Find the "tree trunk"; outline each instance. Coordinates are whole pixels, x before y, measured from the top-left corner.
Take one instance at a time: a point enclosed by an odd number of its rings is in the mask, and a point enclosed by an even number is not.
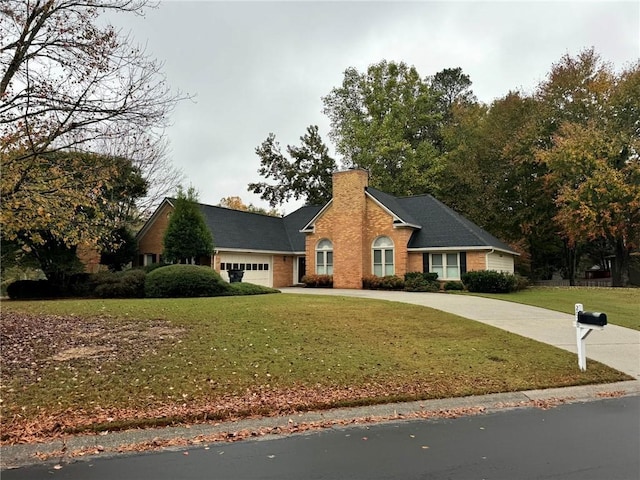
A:
[[[625,287],[628,283],[629,277],[630,251],[625,246],[623,239],[619,238],[615,240],[615,256],[612,268],[612,287]]]
[[[567,274],[569,281],[570,286],[576,286],[576,276],[577,254],[577,247],[570,247],[565,240],[565,255]]]

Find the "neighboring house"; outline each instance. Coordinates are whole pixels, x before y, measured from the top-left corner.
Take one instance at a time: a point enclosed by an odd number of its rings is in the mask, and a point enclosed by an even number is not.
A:
[[[278,288],[298,284],[306,273],[333,274],[334,288],[362,288],[362,278],[367,275],[403,275],[408,272],[425,271],[437,272],[439,280],[459,280],[464,272],[474,270],[494,270],[513,273],[516,251],[429,195],[397,198],[368,186],[368,171],[355,169],[335,173],[333,177],[333,199],[322,207],[305,206],[282,218],[206,205],[200,207],[214,240],[215,250],[212,258],[199,259],[200,264],[210,265],[228,279],[227,269],[244,269],[244,281]],[[161,262],[162,240],[173,207],[171,199],[165,199],[137,235],[139,250],[138,265]]]

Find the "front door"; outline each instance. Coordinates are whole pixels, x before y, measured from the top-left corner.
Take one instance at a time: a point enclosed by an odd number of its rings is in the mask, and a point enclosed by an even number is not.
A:
[[[298,260],[298,283],[302,283],[302,278],[305,276],[306,272],[306,258],[304,257],[299,257]]]

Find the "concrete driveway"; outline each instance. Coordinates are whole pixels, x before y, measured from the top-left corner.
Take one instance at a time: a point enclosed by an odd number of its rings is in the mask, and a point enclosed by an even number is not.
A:
[[[333,295],[375,299],[399,302],[419,305],[447,312],[484,323],[576,353],[577,364],[577,352],[576,329],[574,325],[574,305],[567,305],[567,314],[537,307],[499,300],[463,295],[453,295],[438,293],[404,292],[363,290],[296,288],[281,288],[282,293],[292,293],[316,295]],[[633,376],[636,380],[640,380],[640,331],[609,324],[601,331],[593,331],[586,341],[586,349],[587,359],[593,359]],[[588,311],[588,298],[576,298],[575,303],[583,303]]]

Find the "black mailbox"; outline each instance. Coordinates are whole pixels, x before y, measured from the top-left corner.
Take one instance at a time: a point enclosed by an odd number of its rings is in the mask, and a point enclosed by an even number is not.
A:
[[[580,311],[577,313],[578,317],[578,323],[583,324],[599,326],[603,326],[607,325],[607,316],[605,313],[597,312],[592,312]]]

